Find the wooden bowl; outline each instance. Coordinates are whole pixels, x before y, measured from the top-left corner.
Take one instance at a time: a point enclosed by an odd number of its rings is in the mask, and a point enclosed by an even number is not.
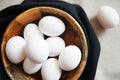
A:
[[[9,39],[14,36],[18,35],[22,36],[23,30],[26,24],[33,22],[35,23],[44,16],[49,15],[57,16],[58,17],[63,20],[66,26],[66,31],[59,37],[62,37],[65,41],[66,45],[72,45],[72,44],[77,46],[81,49],[82,53],[82,59],[79,65],[75,70],[69,71],[63,71],[62,75],[60,79],[61,80],[78,80],[78,79],[81,75],[85,67],[87,59],[88,51],[88,46],[87,44],[85,35],[81,27],[75,19],[70,15],[64,11],[56,8],[51,7],[47,7],[43,6],[45,7],[38,7],[32,8],[22,13],[15,18],[8,26],[5,32],[3,37],[1,46],[2,56],[3,63],[6,71],[9,76],[12,80],[42,80],[41,76],[40,71],[35,74],[31,75],[26,74],[23,70],[22,65],[22,63],[16,65],[11,63],[7,58],[6,56],[5,49],[6,44]]]

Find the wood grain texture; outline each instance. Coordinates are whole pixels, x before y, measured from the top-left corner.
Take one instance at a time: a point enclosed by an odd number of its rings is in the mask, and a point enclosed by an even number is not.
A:
[[[12,80],[42,80],[41,76],[40,71],[35,74],[31,75],[26,74],[23,70],[22,67],[22,63],[15,65],[11,63],[10,63],[5,54],[5,47],[8,40],[12,37],[18,35],[22,36],[23,30],[26,24],[36,21],[40,19],[44,16],[49,15],[53,15],[57,17],[58,17],[63,20],[66,26],[66,30],[61,36],[65,41],[66,45],[70,45],[72,44],[77,46],[81,49],[82,53],[82,59],[78,67],[74,70],[66,72],[67,71],[63,71],[62,75],[60,79],[61,80],[77,80],[81,75],[85,67],[87,59],[88,52],[88,48],[86,40],[85,35],[82,29],[78,23],[72,16],[65,12],[59,9],[51,7],[47,7],[43,6],[45,7],[38,7],[32,8],[24,12],[16,17],[9,25],[4,34],[2,41],[1,48],[2,54],[2,58],[5,69],[7,72],[9,76]]]

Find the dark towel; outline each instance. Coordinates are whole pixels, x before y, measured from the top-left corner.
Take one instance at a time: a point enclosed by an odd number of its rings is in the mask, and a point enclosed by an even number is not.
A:
[[[21,4],[12,6],[5,9],[1,11],[0,12],[0,41],[1,41],[3,34],[5,30],[8,25],[17,15],[30,8],[38,6],[49,6],[53,7],[58,8],[65,11],[75,18],[81,26],[84,32],[87,39],[88,47],[89,51],[88,52],[88,58],[86,66],[82,74],[79,79],[80,80],[94,80],[95,75],[98,61],[99,56],[100,52],[100,45],[96,35],[90,23],[86,14],[82,8],[78,5],[74,4],[72,4],[58,0],[26,0]],[[9,80],[9,77],[7,76],[2,63],[1,58],[0,59],[0,80]]]

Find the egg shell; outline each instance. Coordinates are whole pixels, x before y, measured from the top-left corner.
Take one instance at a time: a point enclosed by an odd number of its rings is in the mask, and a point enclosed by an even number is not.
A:
[[[65,30],[65,25],[63,21],[57,17],[53,16],[46,16],[42,18],[39,22],[39,28],[42,33],[48,36],[58,36],[62,34]]]
[[[26,42],[25,41],[22,37],[18,36],[13,36],[15,37],[10,38],[7,43],[5,49],[7,58],[13,63],[16,64],[21,63],[19,62],[23,61],[24,57],[25,59],[25,55],[26,55],[24,50]]]
[[[39,71],[42,65],[42,62],[41,64],[37,64],[33,62],[28,58],[26,58],[23,63],[23,67],[24,71],[28,74],[33,74]]]
[[[49,48],[49,56],[52,57],[58,56],[60,53],[65,47],[65,43],[63,39],[59,37],[50,37],[45,40],[47,41]]]
[[[42,66],[41,71],[42,79],[45,80],[59,80],[61,76],[62,72],[61,68],[59,67],[58,60],[54,58],[51,58],[47,60]]]
[[[25,50],[27,55],[30,60],[36,63],[41,63],[47,60],[47,59],[49,55],[49,48],[47,43],[42,37],[36,36],[34,38],[30,38],[26,44],[26,48],[25,46],[26,50]]]
[[[28,41],[30,39],[28,38],[33,38],[35,36],[42,36],[40,37],[44,38],[44,36],[38,28],[38,26],[37,25],[33,23],[30,23],[26,25],[24,29],[23,35],[25,40]]]
[[[80,50],[77,46],[73,45],[70,45],[68,46],[62,50],[61,54],[60,52],[59,60],[59,64],[62,69],[66,71],[70,71],[76,68],[79,64],[81,60],[81,51]]]
[[[97,14],[97,18],[100,24],[105,28],[110,28],[118,26],[119,22],[119,16],[117,12],[114,8],[107,6],[103,6],[98,10]]]

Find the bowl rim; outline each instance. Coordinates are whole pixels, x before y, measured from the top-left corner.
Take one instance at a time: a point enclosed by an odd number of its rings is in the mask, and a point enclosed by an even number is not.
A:
[[[77,75],[78,79],[82,74],[85,68],[87,62],[88,52],[88,44],[86,38],[86,37],[83,30],[81,26],[77,21],[76,19],[75,21],[75,17],[74,19],[70,14],[63,10],[58,8],[46,6],[38,6],[40,7],[35,7],[28,9],[27,9],[14,18],[9,24],[6,29],[3,35],[2,39],[1,48],[1,52],[2,62],[4,66],[5,70],[7,73],[7,74],[10,78],[10,79],[14,80],[14,78],[12,78],[10,73],[7,68],[8,67],[12,64],[9,64],[7,63],[5,57],[6,59],[5,53],[3,53],[5,49],[5,47],[4,38],[6,33],[9,29],[8,28],[12,23],[13,21],[18,19],[20,15],[21,17],[21,14],[25,14],[24,13],[33,9],[37,9],[38,8],[42,10],[47,9],[48,9],[48,11],[49,12],[51,13],[51,11],[49,11],[50,10],[55,10],[56,12],[60,12],[65,18],[65,15],[70,18],[72,18],[70,20],[74,21],[73,25],[74,24],[74,22],[77,27],[78,25],[81,32],[83,35],[83,37],[85,41],[85,48],[87,49],[86,52],[85,56],[83,56],[87,59],[86,60],[83,64],[82,62],[83,69],[82,67],[82,71],[78,77]]]

